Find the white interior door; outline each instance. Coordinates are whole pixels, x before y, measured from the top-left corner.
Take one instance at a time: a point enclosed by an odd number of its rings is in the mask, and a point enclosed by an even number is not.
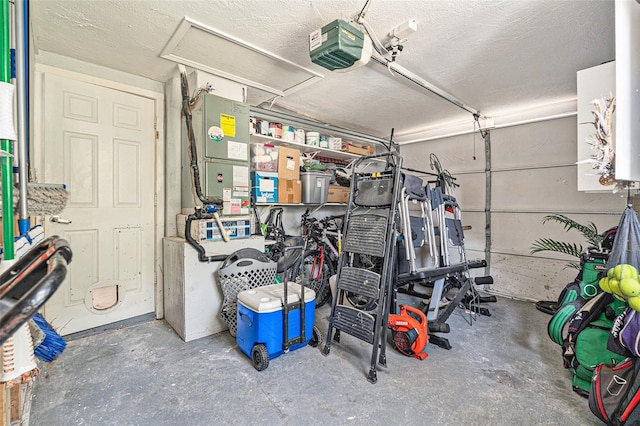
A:
[[[154,101],[148,98],[51,74],[44,74],[44,108],[44,183],[65,183],[69,192],[69,201],[58,222],[52,222],[50,217],[45,218],[45,235],[59,235],[69,242],[73,255],[66,280],[45,306],[45,316],[62,336],[154,311],[154,164],[155,150]]]

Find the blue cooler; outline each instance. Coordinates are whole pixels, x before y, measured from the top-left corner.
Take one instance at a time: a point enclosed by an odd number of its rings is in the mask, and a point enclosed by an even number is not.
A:
[[[284,353],[284,342],[285,344],[283,307],[284,295],[284,284],[274,284],[243,291],[238,294],[237,313],[237,343],[242,352],[252,359],[254,366],[258,371],[267,368],[269,358],[274,358]],[[305,317],[304,323],[305,336],[304,340],[290,345],[288,350],[294,350],[309,344],[316,346],[320,337],[318,331],[314,326],[315,316],[315,292],[311,289],[305,287],[304,291],[305,305],[304,303]],[[294,309],[288,308],[288,341],[301,337],[301,308]],[[300,302],[301,285],[291,282],[287,282],[287,296],[289,305]],[[315,340],[310,343],[311,338]]]

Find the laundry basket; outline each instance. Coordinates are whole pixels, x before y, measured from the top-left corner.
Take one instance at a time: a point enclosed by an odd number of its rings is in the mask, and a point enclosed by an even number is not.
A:
[[[228,256],[220,267],[218,271],[219,282],[223,293],[224,298],[220,316],[223,322],[228,326],[230,334],[235,337],[237,329],[237,297],[240,292],[246,290],[273,284],[276,276],[277,264],[261,251],[251,248],[245,248],[237,251]]]

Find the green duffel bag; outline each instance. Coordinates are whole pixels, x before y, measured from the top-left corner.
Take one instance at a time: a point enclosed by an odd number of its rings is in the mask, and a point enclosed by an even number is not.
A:
[[[581,260],[582,268],[576,279],[565,287],[559,296],[556,310],[549,322],[547,329],[550,339],[559,345],[563,344],[567,334],[568,323],[573,314],[591,299],[602,292],[598,284],[600,274],[606,271],[606,255],[592,252],[584,255]]]
[[[610,332],[610,328],[604,329],[597,326],[588,326],[577,337],[575,348],[575,358],[578,364],[572,371],[574,375],[572,379],[573,390],[586,397],[590,391],[593,372],[596,366],[601,363],[614,363],[620,361],[626,357],[607,350],[607,343]],[[607,321],[611,324],[613,322]]]
[[[562,343],[564,364],[573,374],[572,383],[574,391],[584,396],[588,395],[590,388],[590,384],[594,369],[601,362],[609,363],[623,360],[624,356],[607,350],[607,343],[614,319],[626,308],[626,303],[607,293],[600,293],[575,311],[569,320],[566,335]]]

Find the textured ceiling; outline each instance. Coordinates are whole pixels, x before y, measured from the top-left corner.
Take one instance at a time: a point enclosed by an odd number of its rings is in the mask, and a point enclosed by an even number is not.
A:
[[[175,72],[176,64],[159,56],[185,16],[250,43],[294,63],[324,75],[320,81],[276,101],[274,105],[327,122],[385,137],[394,127],[396,134],[404,134],[448,122],[471,118],[470,114],[393,74],[383,66],[373,63],[348,73],[333,73],[310,62],[308,51],[308,33],[338,18],[353,20],[363,7],[365,0],[276,0],[136,1],[110,0],[40,0],[29,3],[35,48],[164,82]],[[366,19],[378,37],[383,38],[396,26],[409,19],[417,19],[418,31],[411,35],[396,62],[487,116],[537,105],[572,99],[576,97],[576,71],[614,59],[614,0],[372,0]],[[274,95],[250,88],[248,101],[254,105],[269,100]],[[219,58],[222,64],[230,58]]]

